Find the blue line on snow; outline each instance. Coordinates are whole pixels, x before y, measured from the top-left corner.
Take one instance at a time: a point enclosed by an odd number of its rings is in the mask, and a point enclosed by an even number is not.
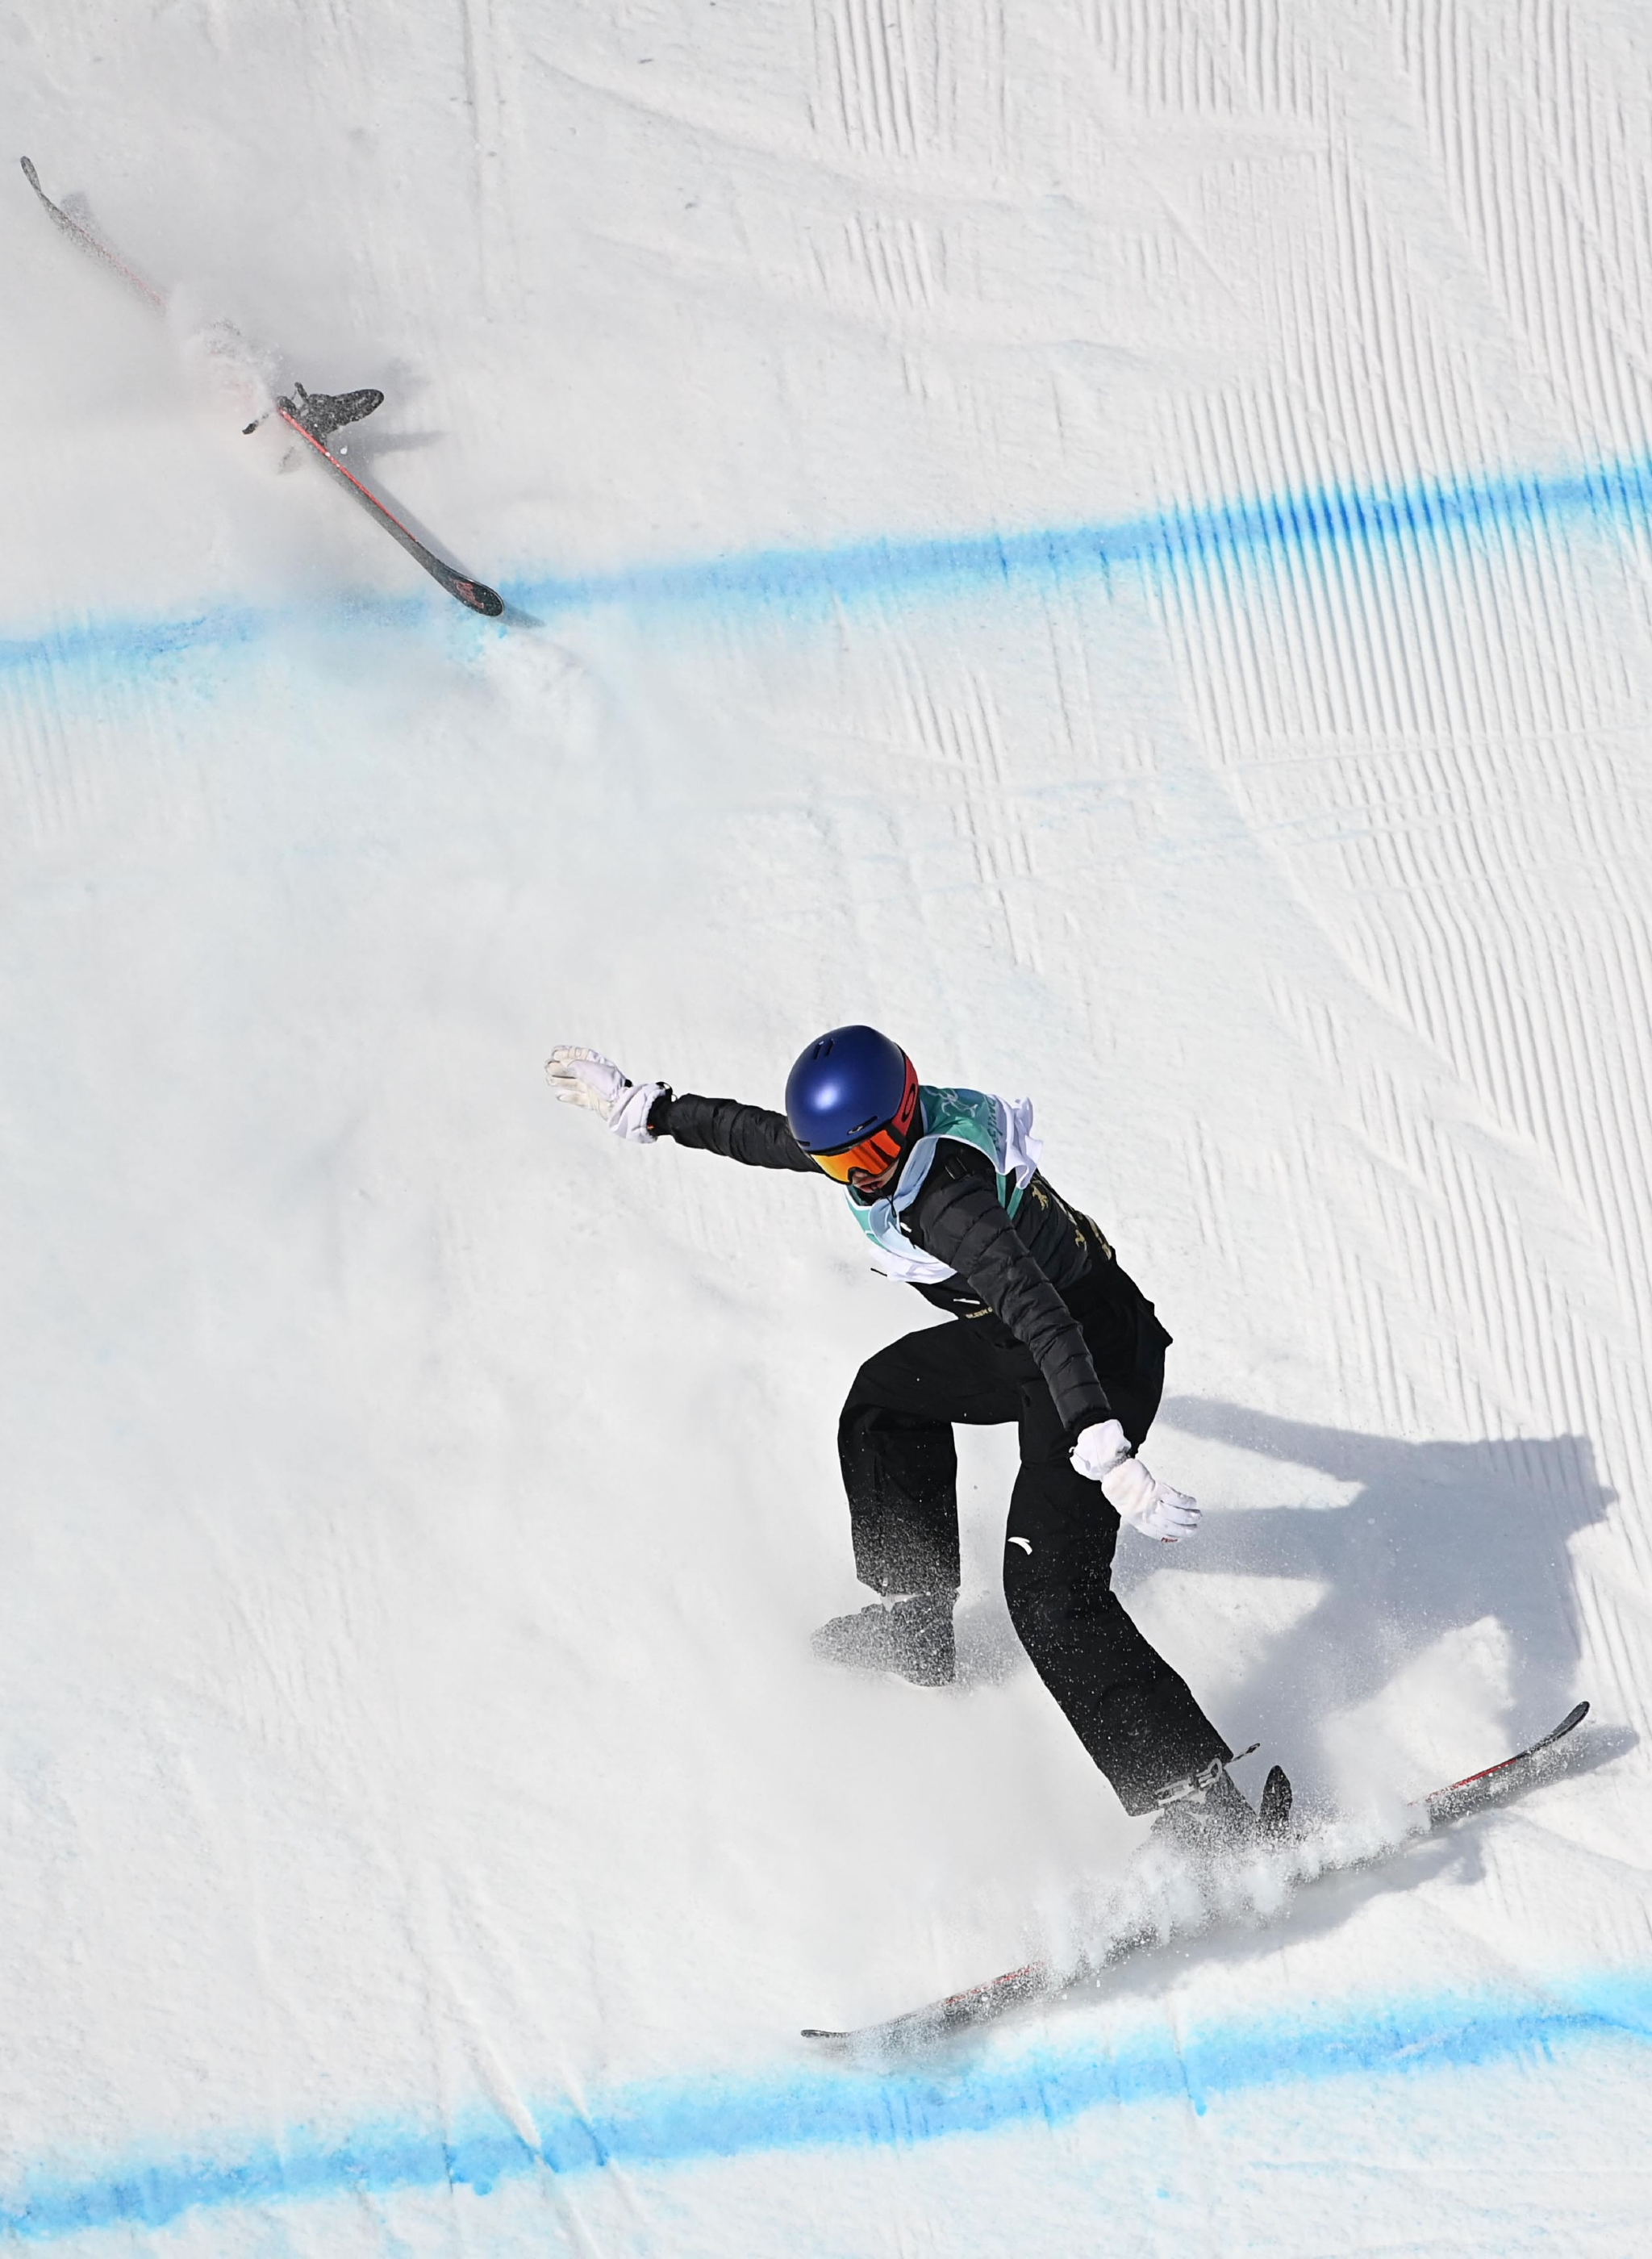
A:
[[[0,2210],[0,2234],[43,2241],[119,2225],[165,2226],[189,2211],[465,2185],[486,2195],[499,2181],[546,2171],[561,2177],[617,2165],[658,2167],[829,2147],[896,2148],[1039,2121],[1053,2126],[1101,2108],[1188,2099],[1201,2111],[1211,2099],[1287,2083],[1478,2068],[1591,2041],[1652,2041],[1652,1977],[1607,1976],[1572,1988],[1570,1998],[1448,1997],[1196,2031],[1179,2039],[1168,2027],[1134,2032],[1109,2051],[1103,2035],[1093,2044],[970,2064],[949,2077],[792,2071],[769,2079],[702,2077],[616,2090],[582,2114],[558,2106],[538,2114],[537,2144],[495,2123],[451,2133],[383,2124],[327,2145],[301,2130],[218,2163],[192,2159],[141,2162],[79,2182],[33,2177]]]
[[[1573,471],[1424,481],[1391,490],[1340,485],[1266,498],[1149,512],[1129,519],[1015,533],[869,541],[813,549],[775,549],[582,575],[543,575],[505,583],[503,593],[518,609],[541,615],[613,607],[654,611],[741,605],[794,613],[900,594],[961,595],[975,588],[1062,584],[1127,568],[1176,567],[1248,555],[1331,548],[1371,549],[1577,518],[1643,518],[1652,505],[1652,456]],[[189,650],[247,645],[265,636],[282,616],[277,610],[229,605],[187,620],[108,620],[0,642],[0,673],[38,666],[146,669]],[[384,626],[429,621],[436,597],[428,600],[352,598],[349,616]],[[502,632],[463,621],[479,635]]]
[[[609,604],[651,609],[737,602],[787,610],[926,590],[952,594],[1016,583],[1055,585],[1126,567],[1176,567],[1226,557],[1332,547],[1366,548],[1580,517],[1620,518],[1644,515],[1652,502],[1652,457],[1574,472],[1425,481],[1388,490],[1335,487],[1269,498],[1150,512],[1131,519],[988,536],[873,541],[819,549],[762,551],[728,558],[512,583],[509,595],[523,609],[570,610]]]

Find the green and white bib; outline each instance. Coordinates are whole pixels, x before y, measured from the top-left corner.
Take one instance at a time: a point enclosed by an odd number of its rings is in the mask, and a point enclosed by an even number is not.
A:
[[[979,1091],[920,1085],[919,1097],[922,1131],[905,1158],[894,1191],[867,1206],[848,1193],[851,1214],[884,1259],[876,1266],[893,1279],[913,1284],[939,1284],[956,1276],[952,1268],[923,1253],[901,1229],[901,1218],[923,1187],[942,1140],[951,1139],[973,1146],[988,1158],[996,1172],[999,1200],[1013,1219],[1042,1157],[1042,1141],[1031,1136],[1033,1112],[1030,1099],[1009,1101]]]

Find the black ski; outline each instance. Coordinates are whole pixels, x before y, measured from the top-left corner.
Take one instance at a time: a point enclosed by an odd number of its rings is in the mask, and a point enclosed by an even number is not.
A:
[[[954,1994],[868,2027],[840,2030],[805,2027],[801,2035],[832,2052],[878,2060],[916,2053],[1043,1999],[1053,1998],[1167,1942],[1159,1925],[1144,1923],[1119,1932],[1104,1948],[1070,1968],[1036,1960]],[[1535,1784],[1559,1760],[1557,1748],[1584,1719],[1590,1704],[1582,1700],[1550,1732],[1501,1762],[1439,1789],[1421,1800],[1428,1830],[1443,1828]],[[1263,1816],[1271,1834],[1287,1835],[1290,1785],[1276,1767],[1264,1789]]]
[[[272,411],[310,448],[374,520],[455,599],[480,615],[497,617],[503,610],[502,600],[493,588],[457,571],[430,549],[331,449],[327,440],[340,425],[370,413],[381,403],[383,395],[369,388],[342,396],[310,394],[299,385],[277,400]],[[75,246],[109,267],[157,311],[164,311],[165,298],[110,247],[89,225],[70,215],[45,194],[32,160],[25,155],[20,160],[25,177],[51,220]]]

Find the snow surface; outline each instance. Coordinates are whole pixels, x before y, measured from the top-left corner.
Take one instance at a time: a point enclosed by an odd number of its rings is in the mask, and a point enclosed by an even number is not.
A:
[[[0,207],[8,310],[0,586],[0,2234],[94,2254],[1625,2254],[1646,2248],[1652,1985],[1648,1800],[1652,868],[1652,53],[1630,0],[457,0],[452,7],[69,4],[0,27],[3,137],[170,294],[164,324],[49,228],[18,174]],[[1195,1547],[1121,1554],[1120,1586],[1228,1731],[1378,1830],[1414,1795],[1593,1701],[1577,1769],[1537,1799],[929,2063],[888,2073],[809,2057],[796,2027],[886,2014],[1069,1937],[1138,1840],[1018,1653],[994,1580],[1011,1441],[966,1436],[963,1684],[942,1693],[818,1671],[807,1632],[857,1598],[831,1444],[856,1363],[924,1314],[872,1276],[829,1188],[618,1144],[548,1101],[539,1064],[555,1039],[602,1044],[639,1075],[772,1102],[803,1038],[858,1015],[894,1030],[931,1076],[1034,1095],[1053,1180],[1093,1209],[1178,1336],[1151,1461],[1207,1506]],[[477,622],[239,409],[281,374],[388,395],[351,457],[513,609]]]

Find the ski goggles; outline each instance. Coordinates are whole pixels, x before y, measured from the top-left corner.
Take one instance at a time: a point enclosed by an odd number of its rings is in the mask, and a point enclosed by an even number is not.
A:
[[[917,1113],[919,1087],[915,1067],[908,1061],[905,1086],[897,1112],[890,1122],[847,1146],[828,1153],[812,1153],[810,1158],[832,1179],[846,1186],[858,1177],[875,1181],[885,1176],[903,1157]]]

